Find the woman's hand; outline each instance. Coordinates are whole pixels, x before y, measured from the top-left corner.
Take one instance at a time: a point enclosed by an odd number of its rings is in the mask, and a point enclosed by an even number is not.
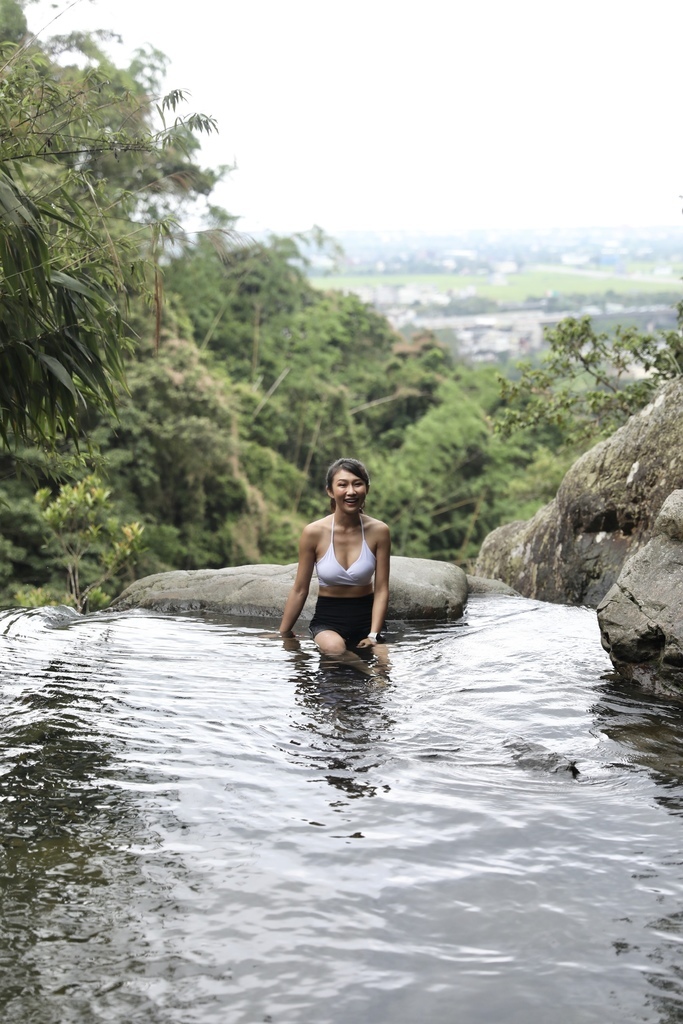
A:
[[[378,641],[369,637],[366,637],[357,644],[357,647],[360,648],[373,647],[377,645]]]

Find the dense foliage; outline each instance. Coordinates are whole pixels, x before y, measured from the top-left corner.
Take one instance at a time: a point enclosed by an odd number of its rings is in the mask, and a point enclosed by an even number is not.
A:
[[[373,479],[368,510],[392,524],[396,553],[467,561],[476,551],[484,535],[510,513],[526,514],[551,496],[557,475],[537,474],[532,492],[510,497],[514,479],[543,453],[540,436],[522,443],[502,440],[493,430],[493,417],[500,402],[495,372],[454,365],[447,351],[429,333],[407,341],[394,333],[385,321],[353,296],[322,293],[308,285],[293,241],[275,238],[268,244],[243,246],[221,260],[205,239],[176,257],[165,269],[166,305],[158,350],[149,333],[126,362],[127,391],[119,393],[117,418],[90,410],[87,428],[111,490],[112,511],[120,520],[144,523],[144,551],[137,562],[137,575],[173,567],[185,568],[295,559],[298,534],[304,522],[328,510],[322,483],[327,464],[341,453],[357,453],[369,464]],[[7,504],[0,511],[5,601],[13,599],[20,585],[60,585],[62,569],[41,548],[41,525],[28,480],[8,478],[0,490]]]

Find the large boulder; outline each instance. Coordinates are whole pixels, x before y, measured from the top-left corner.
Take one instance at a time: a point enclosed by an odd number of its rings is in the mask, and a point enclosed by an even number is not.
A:
[[[287,565],[248,565],[215,570],[175,571],[157,574],[140,579],[127,588],[111,605],[112,610],[143,608],[166,612],[205,610],[233,616],[279,618],[296,573],[296,563]],[[453,620],[462,616],[468,593],[467,577],[461,569],[447,562],[392,556],[390,598],[388,618],[401,620],[422,619]],[[302,616],[305,621],[312,617],[317,595],[317,582],[314,578]]]
[[[683,689],[683,490],[676,490],[665,501],[655,522],[650,541],[627,560],[618,578],[597,608],[603,646],[608,652],[615,668],[621,675],[652,687]]]
[[[664,385],[647,407],[630,418],[613,436],[595,446],[572,465],[561,484],[555,499],[530,520],[513,522],[490,533],[484,541],[475,566],[475,573],[502,580],[525,596],[552,602],[597,606],[617,578],[626,559],[648,543],[655,519],[667,495],[683,485],[683,381],[679,378]]]

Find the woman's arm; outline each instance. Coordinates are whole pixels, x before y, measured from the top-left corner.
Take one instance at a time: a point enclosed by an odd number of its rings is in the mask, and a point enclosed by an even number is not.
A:
[[[373,605],[371,625],[371,632],[380,633],[385,621],[388,608],[391,541],[389,528],[383,523],[378,523],[379,535],[377,547],[375,552],[376,562]],[[374,642],[366,637],[358,646],[367,646]]]
[[[308,596],[315,560],[317,537],[317,532],[311,523],[302,533],[299,545],[299,558],[297,571],[294,583],[287,599],[279,629],[280,634],[291,635],[294,626],[302,611]]]

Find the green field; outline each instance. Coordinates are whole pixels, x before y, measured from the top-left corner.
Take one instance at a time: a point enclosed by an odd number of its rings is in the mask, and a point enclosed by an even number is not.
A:
[[[494,300],[518,302],[554,294],[604,295],[608,290],[622,296],[635,293],[670,293],[683,295],[683,284],[678,277],[644,280],[628,276],[596,276],[549,269],[528,271],[507,275],[504,283],[491,284],[487,275],[420,274],[333,275],[311,278],[311,283],[318,288],[350,291],[361,288],[375,288],[383,286],[418,286],[428,287],[444,292],[452,291],[457,292],[472,287],[476,289],[476,295]]]

